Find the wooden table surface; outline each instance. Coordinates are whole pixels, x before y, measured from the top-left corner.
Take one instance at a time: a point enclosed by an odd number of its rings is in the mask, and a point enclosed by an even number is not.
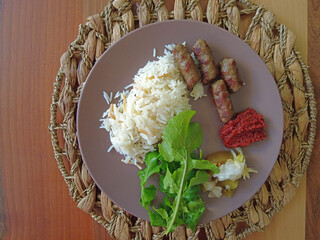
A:
[[[69,196],[67,187],[58,169],[54,157],[48,128],[49,122],[49,108],[55,77],[59,67],[59,59],[76,36],[79,24],[84,23],[87,17],[102,10],[107,0],[0,0],[1,44],[0,61],[1,76],[0,84],[0,239],[69,239],[111,239],[105,230],[88,215],[79,209]],[[320,180],[319,148],[315,147],[307,173],[303,179],[295,197],[272,221],[263,233],[255,233],[247,238],[256,240],[271,239],[320,239],[320,206]],[[288,26],[297,36],[297,45],[310,68],[310,74],[314,84],[317,103],[320,95],[320,0],[254,0],[257,4],[262,4],[274,12],[278,21]],[[315,146],[320,144],[318,133]]]

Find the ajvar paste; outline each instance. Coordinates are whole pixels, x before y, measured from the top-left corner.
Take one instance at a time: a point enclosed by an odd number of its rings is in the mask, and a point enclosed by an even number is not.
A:
[[[240,113],[238,113],[235,119],[231,120],[222,127],[220,131],[220,135],[226,147],[233,148],[247,146],[254,142],[263,140],[267,137],[264,128],[266,127],[265,122],[262,115],[258,113],[252,108],[249,108],[244,111]]]

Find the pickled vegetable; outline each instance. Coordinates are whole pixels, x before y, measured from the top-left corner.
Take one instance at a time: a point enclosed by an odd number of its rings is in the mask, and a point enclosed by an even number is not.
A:
[[[237,189],[238,185],[238,180],[226,180],[224,181],[219,182],[215,185],[222,187],[222,189],[223,187],[222,194],[225,195],[230,198],[236,189]]]
[[[206,183],[201,186],[203,191],[209,191],[209,197],[221,197],[222,194],[230,198],[238,187],[240,178],[247,179],[249,178],[249,173],[253,172],[257,173],[257,171],[251,168],[248,168],[246,164],[246,160],[241,149],[237,148],[229,151],[221,151],[213,153],[207,156],[207,160],[212,163],[217,165],[221,171],[218,174],[216,173],[209,172],[212,177],[210,181]]]
[[[226,180],[224,181],[219,182],[215,185],[223,187],[226,189],[236,189],[238,186],[238,180]]]
[[[220,151],[210,154],[207,158],[207,160],[211,162],[211,163],[215,163],[218,167],[225,163],[229,159],[233,159],[233,156],[231,152],[229,151]]]
[[[230,198],[231,196],[232,198],[232,196],[235,191],[235,189],[231,189],[227,190],[225,189],[222,191],[223,195],[224,195]]]

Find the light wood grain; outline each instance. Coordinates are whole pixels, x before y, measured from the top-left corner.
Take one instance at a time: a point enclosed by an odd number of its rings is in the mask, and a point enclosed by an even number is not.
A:
[[[59,67],[59,61],[60,57],[77,35],[78,25],[85,22],[87,16],[100,12],[108,1],[104,0],[45,0],[0,0],[0,19],[1,23],[0,58],[0,157],[3,199],[4,199],[5,217],[0,213],[1,224],[5,222],[7,230],[4,239],[111,239],[105,229],[76,207],[70,196],[53,157],[53,153],[48,130],[49,118],[49,106],[51,101],[52,85]],[[306,194],[306,181],[303,179],[295,197],[280,213],[276,215],[265,232],[252,234],[248,239],[262,240],[267,239],[304,239],[306,229],[306,239],[320,239],[319,205],[319,181],[316,177],[319,171],[320,165],[315,160],[320,151],[316,148],[308,172],[307,220],[305,218]],[[297,45],[305,59],[309,59],[311,76],[314,80],[317,96],[319,96],[320,88],[318,63],[320,59],[318,39],[320,35],[319,22],[319,0],[309,0],[309,12],[313,13],[309,17],[309,29],[312,33],[307,46],[307,0],[253,0],[259,4],[263,4],[274,12],[278,21],[286,25],[297,34]],[[166,6],[173,6],[171,1]]]
[[[320,150],[319,148],[320,144],[320,132],[319,117],[317,119],[317,133],[314,146],[315,146],[313,152],[307,173],[307,187],[306,204],[307,208],[306,219],[306,239],[320,239],[320,206],[319,208],[320,196],[319,192],[320,186],[320,180],[319,176],[320,170],[320,160],[319,162]],[[313,81],[315,92],[316,102],[318,103],[317,107],[319,116],[320,112],[320,107],[319,103],[320,99],[320,73],[319,69],[320,49],[320,26],[319,22],[320,10],[320,1],[316,0],[309,0],[308,3],[308,63],[310,67],[309,70],[310,76]]]
[[[272,219],[271,223],[267,226],[265,232],[259,233],[255,233],[248,237],[249,240],[265,240],[269,239],[276,240],[288,239],[295,240],[300,240],[305,239],[305,215],[306,193],[306,178],[304,177],[301,182],[294,199]],[[297,37],[296,44],[304,59],[307,60],[307,6],[308,4],[306,0],[300,1],[280,0],[270,0],[266,1],[262,0],[253,0],[253,2],[259,5],[263,4],[267,8],[271,10],[275,14],[277,22],[284,24],[292,31],[296,34]]]
[[[278,213],[274,217],[271,222],[266,228],[264,232],[260,232],[254,233],[246,238],[248,240],[282,240],[286,239],[295,240],[301,240],[305,239],[305,218],[306,186],[306,177],[303,178],[296,194],[292,201]]]
[[[6,225],[5,220],[6,222],[5,216],[4,201],[3,190],[1,186],[2,186],[2,178],[0,178],[0,239],[2,239],[6,233]],[[2,170],[0,165],[0,177],[2,174]]]
[[[1,49],[0,114],[0,155],[2,174],[2,185],[4,194],[7,232],[4,239],[53,239],[91,239],[93,234],[92,221],[88,215],[80,211],[69,196],[68,189],[61,176],[54,158],[48,129],[49,121],[49,109],[54,80],[60,65],[59,61],[60,57],[77,35],[78,26],[82,20],[82,1],[32,0],[11,0],[2,2],[1,17]]]
[[[291,0],[253,0],[251,1],[259,5],[263,5],[266,8],[271,10],[275,14],[277,22],[284,24],[289,29],[295,33],[297,37],[296,44],[302,55],[305,61],[307,61],[307,44],[308,28],[307,30],[308,16],[307,14],[308,10],[308,0],[293,1]]]

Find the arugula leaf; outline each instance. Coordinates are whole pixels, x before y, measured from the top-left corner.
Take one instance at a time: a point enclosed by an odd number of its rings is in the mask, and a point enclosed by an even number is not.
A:
[[[146,184],[147,180],[151,175],[160,171],[161,164],[159,164],[159,160],[161,155],[156,151],[155,152],[151,152],[146,154],[145,158],[146,168],[138,171],[138,175],[141,181],[140,185],[144,186]]]
[[[186,147],[190,155],[195,149],[196,149],[200,147],[202,142],[203,136],[202,130],[200,124],[198,123],[190,123],[188,129],[188,134]]]
[[[141,205],[146,208],[146,207],[150,205],[152,200],[155,198],[156,192],[156,187],[153,185],[151,185],[145,188],[142,188],[142,190],[140,202]]]
[[[189,167],[192,169],[210,170],[216,173],[220,173],[220,169],[214,164],[210,163],[208,160],[204,160],[192,159]]]
[[[192,201],[196,199],[199,195],[197,195],[201,190],[201,189],[200,185],[197,185],[190,187],[184,192],[183,197],[186,201]]]
[[[176,116],[170,119],[163,132],[162,139],[162,143],[158,145],[159,149],[159,152],[164,158],[167,162],[173,162],[175,155],[180,159],[184,157],[182,151],[185,147],[188,135],[189,123],[192,117],[195,113],[195,111],[188,110],[190,111],[185,111],[180,113]]]
[[[183,169],[181,178],[180,185],[178,190],[177,195],[174,201],[173,206],[173,212],[170,219],[167,223],[167,228],[165,232],[166,233],[174,229],[171,228],[174,226],[175,221],[179,220],[180,219],[176,219],[180,205],[184,183],[185,178],[187,170],[187,158],[188,160],[187,151],[185,160],[186,161],[181,163]]]
[[[166,210],[162,208],[156,209],[157,208],[153,208],[162,218],[162,219],[166,220],[168,218],[168,214]]]
[[[186,204],[189,211],[185,212],[184,215],[184,221],[187,227],[193,229],[196,227],[197,223],[205,210],[205,205],[203,201],[199,195],[197,193],[197,197],[194,200],[190,201]]]
[[[205,205],[199,194],[201,189],[200,185],[208,181],[209,177],[208,170],[218,173],[219,169],[216,165],[202,159],[202,152],[200,148],[203,137],[201,126],[197,123],[190,123],[191,118],[195,113],[195,111],[185,111],[170,119],[163,132],[162,139],[162,143],[158,144],[159,152],[148,153],[145,160],[146,168],[139,171],[139,177],[141,181],[141,203],[148,211],[151,225],[156,226],[167,226],[165,233],[173,231],[175,227],[184,224],[193,230],[205,209]],[[151,201],[155,198],[156,188],[152,185],[145,188],[148,178],[154,174],[159,174],[159,190],[166,195],[158,208],[151,207]],[[200,159],[196,159],[195,149],[200,150]]]
[[[166,196],[163,200],[164,201],[160,204],[160,208],[161,208],[167,211],[168,213],[172,211],[173,206],[172,205],[172,199],[170,197]]]
[[[158,212],[149,210],[150,209],[147,209],[148,211],[150,222],[152,222],[152,225],[155,226],[164,226],[166,225],[166,221]]]
[[[173,148],[170,142],[169,141],[165,141],[158,145],[159,151],[160,153],[164,158],[167,162],[172,162],[174,159]]]
[[[138,171],[138,175],[140,179],[141,193],[141,197],[140,202],[142,206],[146,208],[146,207],[150,205],[151,201],[155,198],[156,193],[156,189],[154,185],[151,185],[146,188],[145,189],[145,185],[149,177],[155,173],[159,173],[161,165],[159,163],[161,155],[157,152],[151,152],[147,154],[145,158],[146,168]]]
[[[189,188],[190,187],[202,184],[208,181],[209,181],[209,176],[208,172],[207,172],[203,170],[199,170],[198,172],[197,170],[196,176],[192,178],[191,179],[189,184]]]
[[[163,186],[166,191],[167,192],[171,194],[172,194],[176,193],[179,189],[177,181],[177,171],[173,172],[176,174],[171,174],[170,170],[167,170],[166,175],[164,177],[163,182]]]

